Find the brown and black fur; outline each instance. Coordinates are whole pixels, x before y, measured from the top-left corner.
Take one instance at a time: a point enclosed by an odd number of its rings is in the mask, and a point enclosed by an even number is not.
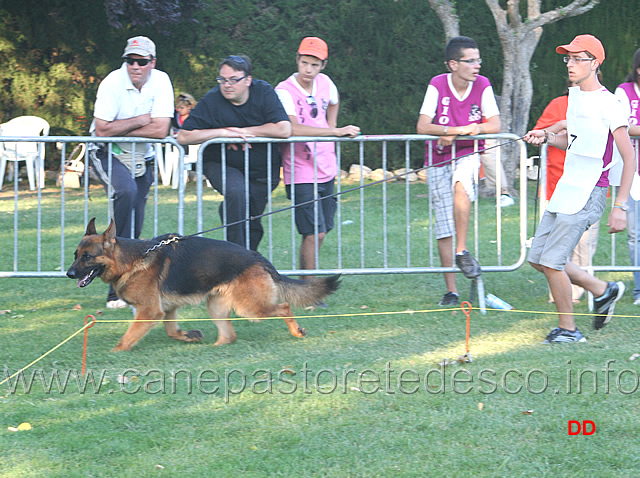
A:
[[[206,300],[208,313],[218,327],[218,338],[214,345],[231,344],[237,338],[229,319],[232,309],[240,316],[249,318],[282,317],[293,336],[303,337],[306,331],[299,327],[289,305],[301,307],[319,304],[323,298],[337,290],[339,275],[308,280],[297,280],[280,275],[269,261],[258,253],[229,242],[199,237],[187,237],[147,252],[151,248],[162,240],[171,239],[176,235],[166,235],[150,240],[137,240],[117,237],[113,220],[103,234],[97,234],[94,217],[88,224],[85,235],[76,249],[74,262],[67,272],[67,276],[78,281],[78,287],[86,287],[96,276],[114,286],[118,296],[137,309],[134,320],[113,351],[129,350],[144,336],[157,321],[165,319],[164,326],[169,337],[187,342],[198,342],[204,338],[200,330],[182,331],[176,321],[178,308],[188,304],[198,304]]]

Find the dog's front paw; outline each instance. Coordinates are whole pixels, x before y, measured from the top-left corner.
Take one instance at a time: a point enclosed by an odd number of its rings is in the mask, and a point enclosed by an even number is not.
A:
[[[185,332],[184,335],[185,341],[190,342],[199,342],[203,340],[204,339],[204,335],[203,334],[200,330],[195,329]]]

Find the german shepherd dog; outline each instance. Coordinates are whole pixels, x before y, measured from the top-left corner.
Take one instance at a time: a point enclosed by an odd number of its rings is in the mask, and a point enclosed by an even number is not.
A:
[[[208,312],[219,330],[216,345],[231,343],[237,338],[229,318],[232,309],[240,316],[249,318],[282,317],[294,337],[303,337],[306,331],[299,327],[289,305],[301,307],[316,305],[339,287],[339,275],[300,281],[280,275],[272,264],[258,253],[229,242],[193,236],[184,238],[172,233],[149,240],[128,239],[117,237],[113,219],[103,235],[97,234],[94,217],[88,224],[86,231],[75,252],[75,260],[67,272],[67,277],[78,280],[78,287],[86,287],[97,277],[114,286],[119,297],[135,308],[135,318],[113,351],[129,350],[149,331],[156,321],[165,319],[164,326],[168,337],[187,342],[199,342],[204,338],[200,330],[182,331],[176,321],[178,308],[188,304],[198,304],[205,300]],[[162,241],[173,241],[156,247]]]

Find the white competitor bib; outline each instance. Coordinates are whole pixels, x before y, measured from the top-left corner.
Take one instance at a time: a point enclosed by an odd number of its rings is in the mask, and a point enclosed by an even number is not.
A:
[[[558,183],[547,208],[550,212],[568,214],[574,214],[580,211],[584,207],[603,171],[602,165],[603,163],[602,158],[584,156],[580,156],[567,152],[565,161],[563,174]]]
[[[622,158],[613,156],[612,161],[605,167],[603,161],[609,137],[611,122],[606,110],[611,108],[611,100],[612,94],[605,90],[590,92],[582,92],[579,87],[570,87],[569,92],[569,99],[567,113],[567,150],[563,174],[558,182],[554,193],[548,205],[549,212],[569,214],[574,214],[580,211],[586,203],[603,172],[615,165]]]

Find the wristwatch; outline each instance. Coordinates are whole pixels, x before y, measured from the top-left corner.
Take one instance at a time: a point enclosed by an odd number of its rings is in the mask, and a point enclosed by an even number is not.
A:
[[[627,202],[623,202],[615,201],[613,207],[617,207],[621,209],[626,212],[629,210],[629,206]]]

